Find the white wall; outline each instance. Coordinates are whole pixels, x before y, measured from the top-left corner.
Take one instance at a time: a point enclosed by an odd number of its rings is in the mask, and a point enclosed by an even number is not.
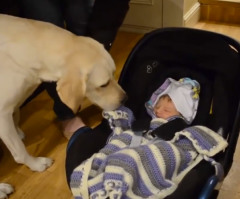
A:
[[[192,27],[193,26],[199,21],[200,17],[200,5],[199,0],[185,0],[184,5],[184,11],[183,9],[184,16],[183,21],[184,19],[184,26],[188,27]]]
[[[180,27],[185,26],[190,27],[194,25],[198,21],[200,17],[200,3],[196,0],[130,0],[130,8],[128,13],[120,30],[143,33],[148,32],[155,29],[165,27]]]
[[[180,27],[185,26],[190,27],[194,25],[200,18],[200,3],[196,0],[163,0],[163,27]]]
[[[185,0],[184,3],[184,11],[183,9],[184,14],[188,14],[186,13],[188,12],[196,5],[194,4],[198,4],[200,2],[197,0]]]
[[[123,30],[137,32],[148,32],[154,29],[163,27],[162,26],[162,0],[131,0],[130,3],[130,8],[125,18],[122,28]]]
[[[163,0],[163,27],[176,27],[183,26],[183,20],[184,12],[183,14],[184,6],[184,0]]]

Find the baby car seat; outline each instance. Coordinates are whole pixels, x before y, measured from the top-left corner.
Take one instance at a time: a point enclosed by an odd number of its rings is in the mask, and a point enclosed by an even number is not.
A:
[[[240,109],[240,83],[239,79],[240,71],[240,46],[237,41],[227,36],[207,31],[187,28],[163,28],[151,32],[147,34],[139,41],[130,54],[124,66],[119,79],[119,83],[128,94],[128,99],[124,105],[128,107],[133,111],[136,119],[132,127],[140,129],[152,119],[147,113],[144,105],[154,91],[169,77],[177,80],[183,77],[187,77],[197,80],[200,84],[200,100],[196,116],[191,125],[203,125],[222,135],[228,141],[228,146],[223,152],[219,153],[213,157],[216,161],[222,164],[224,171],[224,177],[227,175],[231,167],[239,133]],[[176,190],[165,199],[191,199],[216,198],[219,191],[214,189],[216,184],[220,183],[218,178],[215,174],[214,167],[208,162],[203,160],[192,169],[183,179]],[[77,141],[76,147],[82,146],[82,153],[73,153],[77,151],[72,146],[69,152],[70,156],[66,160],[68,179],[73,169],[80,164],[79,160],[85,160],[104,146],[111,131],[107,121],[104,118],[100,125],[93,129],[93,132],[82,133],[81,137]],[[68,162],[73,162],[70,168]]]
[[[146,34],[137,44],[130,54],[123,68],[119,81],[120,84],[127,93],[129,98],[125,105],[133,111],[137,121],[150,120],[145,110],[144,104],[150,97],[153,91],[157,89],[164,81],[166,78],[171,77],[177,80],[183,77],[189,77],[198,81],[201,85],[200,98],[197,114],[192,125],[204,125],[217,132],[221,133],[224,138],[227,139],[229,145],[225,151],[213,158],[222,164],[226,176],[231,167],[239,132],[239,117],[240,83],[238,79],[240,74],[240,46],[238,42],[227,36],[207,31],[187,28],[164,28]],[[165,198],[170,199],[188,198],[190,199],[199,198],[217,198],[218,190],[212,190],[217,183],[218,179],[214,175],[214,168],[208,163],[203,161],[187,174],[179,185],[178,189],[171,195]]]

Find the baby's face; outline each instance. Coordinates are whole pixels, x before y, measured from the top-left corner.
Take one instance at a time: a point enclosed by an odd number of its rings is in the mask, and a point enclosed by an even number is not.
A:
[[[154,108],[154,112],[157,117],[160,118],[166,119],[173,116],[180,115],[171,99],[168,95],[165,95],[161,97],[160,98],[156,104],[155,104]]]

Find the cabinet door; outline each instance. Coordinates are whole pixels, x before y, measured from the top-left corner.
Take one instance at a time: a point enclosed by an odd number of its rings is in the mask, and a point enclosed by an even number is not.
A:
[[[137,32],[141,33],[145,33],[157,28],[161,28],[162,26],[163,21],[162,14],[163,5],[162,0],[131,0],[130,3],[130,8],[124,21],[123,25],[121,29],[127,31]]]

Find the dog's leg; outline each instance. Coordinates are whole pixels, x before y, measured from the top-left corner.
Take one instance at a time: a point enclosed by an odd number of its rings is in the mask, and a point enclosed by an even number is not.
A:
[[[19,127],[20,116],[20,112],[19,107],[13,114],[13,118],[15,126],[15,127],[17,130],[19,137],[23,140],[25,138],[25,134],[24,133]]]
[[[14,190],[12,186],[8,184],[4,183],[0,183],[0,199],[4,199],[9,197],[7,195],[12,193]]]
[[[0,133],[0,137],[9,150],[13,156],[16,162],[19,163],[24,164],[34,171],[43,171],[48,167],[52,165],[52,159],[43,157],[34,157],[30,155],[29,154],[26,149],[23,142],[22,141],[18,135],[18,133],[15,127],[15,126],[12,115],[10,114],[1,114],[0,117],[0,128],[1,126]]]

